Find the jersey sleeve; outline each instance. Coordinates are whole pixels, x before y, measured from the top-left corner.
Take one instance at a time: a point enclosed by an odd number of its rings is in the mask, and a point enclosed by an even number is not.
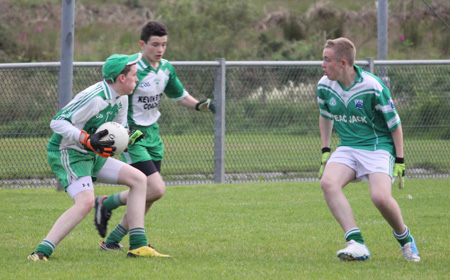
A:
[[[104,103],[100,97],[89,98],[91,99],[76,98],[66,106],[55,116],[51,122],[50,126],[55,133],[59,134],[65,138],[75,141],[78,141],[81,131],[86,123],[94,116],[100,111],[100,102]]]
[[[170,68],[170,73],[169,80],[165,89],[164,92],[169,98],[179,100],[183,99],[188,93],[184,88],[180,80],[178,79],[175,68],[171,65],[170,64],[169,70]]]
[[[380,94],[376,94],[376,104],[375,108],[383,117],[388,127],[389,131],[392,131],[396,129],[401,123],[400,117],[399,116],[395,108],[390,92],[387,87],[383,86],[383,88]]]
[[[81,130],[76,127],[70,122],[66,120],[52,120],[50,124],[51,129],[56,133],[62,136],[67,139],[74,141],[78,141],[81,133]]]
[[[332,120],[333,120],[333,115],[330,111],[326,102],[327,88],[328,88],[325,84],[321,83],[323,79],[321,79],[318,84],[317,91],[317,100],[319,108],[320,115],[325,118]]]

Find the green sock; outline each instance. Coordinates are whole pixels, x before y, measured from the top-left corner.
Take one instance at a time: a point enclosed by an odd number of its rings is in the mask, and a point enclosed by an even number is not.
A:
[[[345,238],[347,242],[351,240],[353,240],[359,243],[364,245],[365,244],[361,232],[358,228],[353,228],[346,232],[345,237]]]
[[[120,197],[120,193],[118,193],[110,196],[109,196],[103,200],[103,205],[105,208],[106,209],[111,211],[125,204],[121,202]]]
[[[117,243],[119,243],[127,233],[127,229],[126,231],[120,224],[118,224],[115,229],[111,232],[105,241],[106,244]]]
[[[43,253],[48,257],[52,254],[56,246],[54,243],[49,240],[44,239],[39,245],[35,252],[37,252],[39,251]]]
[[[412,242],[412,241],[409,228],[405,225],[406,229],[405,229],[404,233],[400,234],[397,234],[394,230],[393,232],[395,237],[399,243],[402,247],[407,243]]]
[[[129,230],[130,250],[132,250],[143,246],[147,246],[147,239],[145,233],[145,229],[143,228],[134,228]]]

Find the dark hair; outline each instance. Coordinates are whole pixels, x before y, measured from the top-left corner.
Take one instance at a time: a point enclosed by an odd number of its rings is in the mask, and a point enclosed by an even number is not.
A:
[[[149,21],[142,29],[140,39],[146,43],[147,43],[151,36],[156,36],[160,37],[168,35],[168,31],[166,26],[164,24],[154,21]]]

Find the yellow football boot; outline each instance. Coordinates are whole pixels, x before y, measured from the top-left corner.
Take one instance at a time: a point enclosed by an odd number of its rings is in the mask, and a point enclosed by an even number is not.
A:
[[[131,250],[129,250],[127,256],[130,257],[157,257],[170,258],[170,256],[169,255],[161,254],[159,253],[155,250],[149,245],[148,246],[144,246]]]
[[[36,262],[37,261],[48,261],[48,257],[41,252],[39,250],[36,254],[36,252],[31,253],[28,257],[28,259]]]

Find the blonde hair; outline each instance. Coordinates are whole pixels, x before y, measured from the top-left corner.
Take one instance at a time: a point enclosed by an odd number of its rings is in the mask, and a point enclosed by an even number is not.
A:
[[[334,55],[336,60],[338,60],[345,59],[351,67],[352,65],[353,67],[356,55],[356,49],[354,45],[349,39],[341,37],[333,40],[327,40],[325,44],[324,48],[330,48],[334,50]]]

